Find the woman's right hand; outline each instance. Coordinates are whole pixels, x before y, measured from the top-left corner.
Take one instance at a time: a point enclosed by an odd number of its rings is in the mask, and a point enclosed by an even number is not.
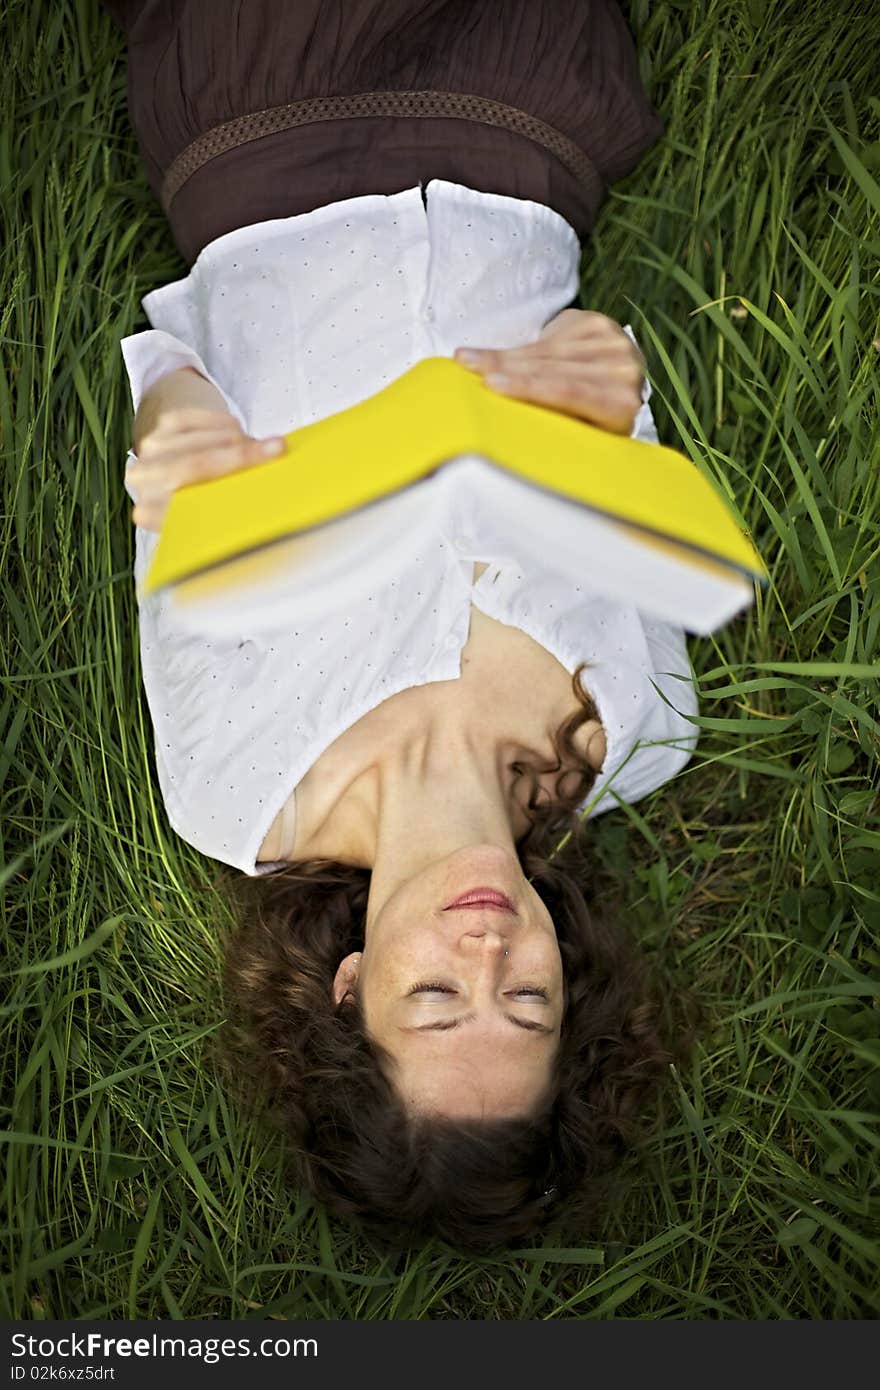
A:
[[[284,441],[281,437],[259,440],[247,435],[233,415],[227,412],[197,408],[175,408],[161,415],[153,429],[140,440],[136,462],[129,466],[125,477],[136,498],[131,516],[134,524],[144,529],[159,531],[172,496],[179,487],[211,479],[265,462],[284,451]]]

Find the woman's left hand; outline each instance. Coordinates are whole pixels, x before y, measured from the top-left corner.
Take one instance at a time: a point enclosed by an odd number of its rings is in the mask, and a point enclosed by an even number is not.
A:
[[[507,349],[458,348],[454,359],[482,373],[487,385],[507,395],[572,415],[615,433],[630,435],[640,406],[646,359],[617,322],[594,311],[566,309],[547,324],[536,342],[522,347]]]

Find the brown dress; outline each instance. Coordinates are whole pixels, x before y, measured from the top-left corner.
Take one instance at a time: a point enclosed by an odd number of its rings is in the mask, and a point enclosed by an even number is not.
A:
[[[615,0],[101,0],[126,35],[128,46],[128,108],[151,186],[163,205],[180,252],[190,267],[204,246],[227,231],[264,220],[292,216],[348,197],[398,192],[437,177],[488,192],[539,201],[563,215],[583,238],[590,232],[607,187],[631,172],[666,129],[641,84],[633,39]]]

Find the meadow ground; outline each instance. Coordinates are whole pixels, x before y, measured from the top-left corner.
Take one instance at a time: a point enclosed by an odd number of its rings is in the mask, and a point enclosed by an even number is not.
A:
[[[129,504],[121,482],[131,414],[118,340],[146,325],[140,296],[186,272],[142,171],[125,108],[124,43],[96,0],[6,0],[2,29],[1,217],[2,652],[3,1122],[2,1315],[18,1317],[689,1318],[864,1318],[877,1314],[880,820],[876,780],[880,564],[878,560],[878,259],[880,255],[880,33],[870,0],[663,0],[625,5],[667,135],[607,201],[584,260],[583,303],[631,324],[647,356],[661,440],[686,452],[725,492],[766,555],[772,582],[750,613],[692,648],[703,708],[700,752],[672,786],[593,825],[595,851],[616,875],[644,948],[703,1001],[707,1020],[692,1066],[673,1077],[660,1131],[641,1159],[629,1162],[627,1190],[586,1247],[551,1229],[531,1247],[476,1261],[431,1244],[391,1257],[315,1209],[306,1196],[282,1195],[276,1147],[235,1115],[205,1061],[222,1019],[217,983],[230,912],[216,881],[217,869],[169,831],[159,798],[138,661]]]

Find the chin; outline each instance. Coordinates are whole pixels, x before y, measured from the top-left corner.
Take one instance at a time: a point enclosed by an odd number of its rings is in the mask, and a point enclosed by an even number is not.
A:
[[[467,872],[479,868],[498,873],[514,873],[518,879],[523,875],[515,850],[492,844],[469,846],[452,854],[448,862],[450,867],[454,867],[456,872]]]

